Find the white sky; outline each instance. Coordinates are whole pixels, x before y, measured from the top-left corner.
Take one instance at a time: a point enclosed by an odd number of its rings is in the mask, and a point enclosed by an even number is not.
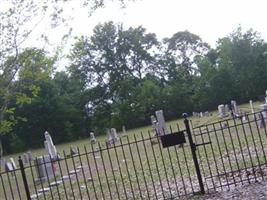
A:
[[[87,17],[87,13],[81,9],[77,9],[72,23],[74,35],[88,35],[92,34],[92,30],[95,25],[100,22],[112,21],[117,22],[122,22],[126,28],[130,26],[135,27],[141,25],[149,32],[155,33],[159,39],[166,37],[171,37],[175,32],[187,30],[200,36],[205,41],[214,47],[217,39],[227,35],[231,32],[240,24],[244,30],[251,28],[261,33],[261,35],[267,42],[267,0],[138,0],[134,2],[127,3],[126,9],[120,9],[117,3],[110,3],[106,5],[106,8],[97,10],[90,18]]]
[[[151,32],[156,34],[159,40],[165,37],[171,37],[175,32],[187,30],[198,35],[206,42],[215,47],[216,41],[220,38],[226,36],[234,30],[239,24],[245,30],[251,28],[261,33],[261,37],[267,42],[267,0],[136,0],[136,2],[126,2],[126,9],[121,9],[118,3],[111,2],[106,4],[106,8],[99,9],[90,17],[85,9],[80,7],[79,0],[73,0],[70,7],[65,6],[63,11],[67,14],[74,18],[69,22],[69,26],[73,28],[73,36],[78,36],[85,35],[90,36],[95,25],[101,22],[113,21],[116,23],[123,23],[125,28],[131,27],[136,27],[140,25],[147,29],[147,32]],[[61,39],[62,35],[66,33],[66,28],[59,27],[53,30],[46,28],[49,32],[49,38],[52,44],[57,45]],[[67,54],[70,46],[66,44],[64,53]],[[39,32],[43,34],[44,28],[40,28]],[[47,43],[46,48],[52,49]],[[29,42],[32,44],[33,40]]]

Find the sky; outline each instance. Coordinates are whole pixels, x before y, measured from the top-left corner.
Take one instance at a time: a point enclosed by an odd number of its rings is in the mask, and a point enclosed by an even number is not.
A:
[[[57,46],[61,40],[62,36],[67,33],[68,28],[72,26],[72,36],[79,36],[83,35],[90,36],[94,27],[99,23],[103,23],[109,21],[113,21],[116,23],[123,23],[125,28],[143,26],[148,32],[155,33],[160,40],[166,37],[170,37],[177,32],[187,30],[199,36],[214,48],[218,39],[228,35],[236,28],[240,25],[245,30],[251,29],[260,32],[262,38],[267,42],[267,0],[138,0],[131,2],[126,1],[126,8],[122,9],[119,4],[111,0],[103,8],[96,10],[89,18],[87,9],[81,7],[77,0],[73,0],[69,6],[64,6],[64,13],[73,19],[68,22],[68,27],[64,27],[60,26],[52,30],[47,26],[39,26],[39,32],[43,34],[44,28],[48,33],[50,43],[46,44],[45,48],[49,48]],[[71,39],[64,46],[64,54],[68,54],[71,45],[75,40]],[[35,40],[30,40],[31,46],[35,46],[39,42],[32,42]]]
[[[126,28],[131,26],[133,27],[142,26],[147,29],[147,32],[154,32],[160,40],[165,37],[171,37],[175,32],[187,30],[200,36],[204,41],[209,43],[213,47],[215,47],[216,41],[220,38],[225,36],[232,32],[239,24],[245,30],[252,28],[261,33],[261,36],[267,41],[267,0],[137,0],[134,2],[128,2],[125,9],[121,9],[119,5],[113,2],[106,4],[106,8],[97,10],[91,17],[88,17],[86,10],[77,7],[74,13],[73,20],[70,25],[73,27],[73,35],[90,35],[94,26],[101,22],[113,21],[119,23],[123,23]]]

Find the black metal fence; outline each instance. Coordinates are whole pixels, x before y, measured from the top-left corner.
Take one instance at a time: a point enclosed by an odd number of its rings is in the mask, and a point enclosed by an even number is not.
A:
[[[111,146],[104,145],[99,143],[78,148],[76,154],[71,156],[69,152],[63,152],[60,159],[53,161],[45,156],[37,158],[27,164],[23,163],[20,157],[18,161],[20,168],[7,172],[0,172],[0,199],[117,199],[176,199],[194,194],[214,191],[227,190],[239,185],[263,180],[267,173],[266,163],[267,137],[264,116],[260,113],[255,113],[243,119],[229,119],[196,127],[190,128],[186,118],[184,130],[180,130],[178,126],[170,130],[170,134],[160,137],[156,137],[153,132],[122,136]]]

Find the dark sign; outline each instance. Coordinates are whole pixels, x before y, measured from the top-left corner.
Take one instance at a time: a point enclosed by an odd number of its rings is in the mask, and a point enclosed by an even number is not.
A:
[[[160,136],[163,147],[164,148],[174,146],[180,144],[186,143],[184,132],[185,131],[181,131],[177,132]]]

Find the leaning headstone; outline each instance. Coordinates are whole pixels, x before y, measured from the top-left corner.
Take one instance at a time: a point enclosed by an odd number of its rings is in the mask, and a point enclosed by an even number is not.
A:
[[[110,131],[111,138],[115,143],[118,139],[118,137],[117,132],[115,128],[111,128]]]
[[[11,156],[10,161],[12,165],[14,170],[18,169],[17,168],[16,164],[13,157],[12,158]]]
[[[202,119],[203,115],[203,112],[200,112],[200,116]]]
[[[92,132],[90,132],[90,138],[91,144],[95,144],[96,143],[96,139],[94,133]]]
[[[265,92],[266,95],[265,100],[266,105],[267,103],[267,89]]]
[[[260,105],[260,110],[264,118],[267,118],[267,104],[264,104]]]
[[[225,107],[224,104],[222,104],[218,106],[219,117],[222,118],[224,118],[226,115],[225,111]]]
[[[45,135],[45,143],[44,141],[45,147],[49,155],[51,156],[52,160],[54,160],[58,159],[58,155],[55,145],[54,145],[51,137],[49,133],[46,131],[44,135]]]
[[[168,134],[168,132],[165,121],[164,117],[163,112],[164,111],[160,110],[155,112],[158,124],[158,130],[157,135],[160,136],[166,134]]]
[[[13,166],[11,162],[5,162],[5,171],[8,172],[9,172],[14,170]]]

